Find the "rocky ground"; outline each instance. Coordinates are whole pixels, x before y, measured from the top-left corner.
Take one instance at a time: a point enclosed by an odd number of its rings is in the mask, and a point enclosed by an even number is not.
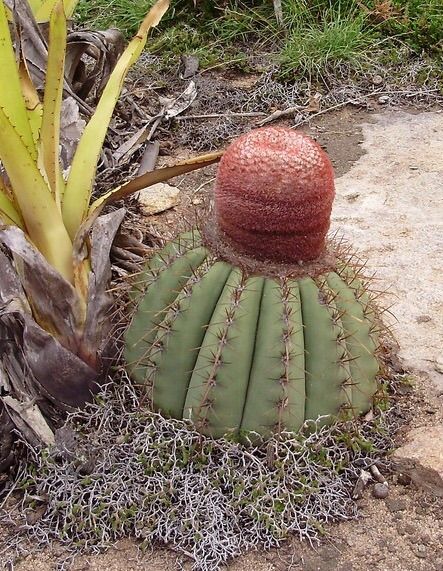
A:
[[[328,526],[328,535],[321,545],[311,547],[294,539],[277,550],[247,554],[226,567],[231,571],[316,571],[407,571],[441,571],[443,566],[443,365],[441,358],[443,323],[443,228],[442,187],[443,113],[439,110],[418,113],[411,110],[360,111],[353,106],[321,116],[304,128],[325,146],[335,165],[337,177],[337,195],[332,225],[369,260],[368,269],[377,273],[376,288],[383,292],[383,300],[392,306],[387,317],[398,343],[401,362],[411,372],[415,387],[406,397],[413,412],[413,420],[399,435],[397,456],[400,468],[389,477],[389,496],[384,500],[372,498],[369,488],[359,501],[361,519]],[[142,554],[129,538],[104,554],[77,558],[70,567],[75,571],[98,570],[114,571],[191,569],[192,565],[169,550],[161,548]],[[175,182],[180,190],[178,207],[152,219],[153,226],[173,227],[178,215],[191,204],[197,205],[211,183],[213,171],[197,173]],[[16,561],[12,553],[3,552],[0,559],[6,569],[24,571],[53,569],[64,556],[63,547],[55,545],[43,552],[35,552],[29,547],[30,556]],[[4,535],[9,535],[12,530],[4,529]]]

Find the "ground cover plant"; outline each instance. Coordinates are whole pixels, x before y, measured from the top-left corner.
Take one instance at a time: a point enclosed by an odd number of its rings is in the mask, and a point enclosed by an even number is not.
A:
[[[98,553],[114,544],[116,540],[130,536],[139,539],[142,550],[166,543],[191,562],[193,570],[215,571],[224,567],[224,563],[248,550],[279,546],[291,535],[315,544],[328,533],[328,523],[353,519],[359,515],[355,501],[372,473],[379,474],[388,468],[384,456],[393,446],[392,436],[403,421],[395,399],[388,408],[385,401],[374,408],[374,418],[332,426],[311,423],[309,436],[283,432],[264,441],[254,434],[254,443],[203,437],[190,422],[167,419],[146,409],[143,396],[121,372],[113,374],[112,384],[105,387],[97,403],[71,416],[66,427],[56,432],[56,445],[42,450],[30,449],[18,472],[16,483],[8,491],[20,493],[19,509],[6,510],[0,520],[14,529],[14,537],[8,544],[9,554],[20,557],[29,552],[27,541],[31,539],[32,550],[49,546],[54,539],[66,546],[66,553],[58,562],[60,569],[68,569],[78,553]],[[403,384],[401,378],[386,361],[385,371],[392,391]]]

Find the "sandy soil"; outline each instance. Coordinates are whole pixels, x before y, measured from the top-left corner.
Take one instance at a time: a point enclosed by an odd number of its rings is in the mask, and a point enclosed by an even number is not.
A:
[[[394,332],[399,342],[401,359],[415,375],[417,387],[410,401],[414,413],[414,428],[443,427],[443,377],[440,361],[443,328],[442,237],[442,191],[443,115],[440,111],[416,114],[403,111],[389,111],[369,115],[351,108],[322,118],[308,129],[327,149],[335,163],[337,175],[337,196],[332,224],[369,259],[368,269],[376,271],[380,291],[390,290]],[[371,498],[369,491],[361,501],[361,520],[330,525],[328,539],[314,549],[293,539],[278,550],[248,554],[227,566],[230,571],[333,571],[443,571],[443,502],[409,486],[404,486],[394,478],[390,482],[390,493],[386,500]],[[78,558],[71,568],[76,571],[96,570],[118,571],[191,569],[190,561],[181,561],[174,552],[162,548],[142,555],[129,538],[102,555]],[[22,561],[13,561],[12,553],[1,555],[4,568],[19,571],[40,571],[53,569],[65,552],[56,545],[42,553],[34,553]],[[189,188],[197,188],[197,179],[190,176],[185,183],[184,202],[189,201]],[[171,212],[163,216],[163,224],[169,220],[172,224],[176,215]],[[200,181],[209,180],[213,174],[209,171]]]

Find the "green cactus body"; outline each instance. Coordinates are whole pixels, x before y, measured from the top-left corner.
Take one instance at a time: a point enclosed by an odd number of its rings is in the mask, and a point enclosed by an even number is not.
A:
[[[338,263],[336,271],[328,271],[315,277],[269,277],[262,275],[250,275],[227,262],[220,260],[203,245],[199,232],[189,232],[167,246],[150,261],[141,279],[148,287],[139,297],[138,309],[126,334],[125,356],[131,374],[136,381],[146,386],[153,408],[168,416],[191,419],[199,430],[214,437],[245,431],[254,431],[266,436],[277,431],[297,431],[309,419],[323,418],[324,423],[349,414],[357,415],[370,409],[377,389],[376,377],[379,367],[377,357],[377,318],[362,284],[347,263]]]

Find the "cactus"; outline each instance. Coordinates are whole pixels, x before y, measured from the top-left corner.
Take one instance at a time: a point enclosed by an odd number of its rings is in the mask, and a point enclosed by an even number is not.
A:
[[[143,292],[139,295],[138,308],[126,335],[125,357],[131,374],[136,381],[146,386],[152,407],[166,415],[190,419],[201,432],[217,438],[231,432],[254,431],[265,436],[285,430],[297,431],[310,419],[323,418],[323,423],[358,415],[370,409],[377,389],[377,342],[378,316],[356,268],[326,240],[334,192],[333,173],[328,157],[318,145],[306,136],[288,129],[266,127],[242,136],[228,148],[220,164],[215,189],[215,217],[201,231],[193,230],[170,242],[150,260],[139,279]]]

